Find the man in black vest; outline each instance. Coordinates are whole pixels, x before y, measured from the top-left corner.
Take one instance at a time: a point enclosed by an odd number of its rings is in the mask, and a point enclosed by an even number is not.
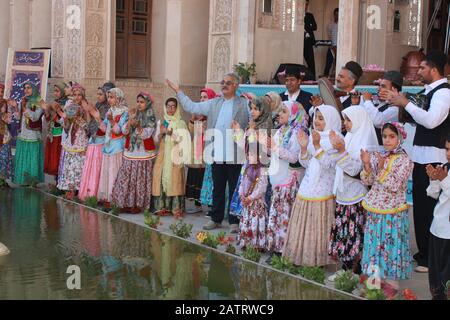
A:
[[[313,75],[315,80],[316,76],[315,61],[314,50],[314,46],[316,42],[314,31],[317,31],[317,25],[313,13],[307,12],[309,7],[309,0],[306,0],[305,8],[304,29],[304,58],[307,64],[308,68]]]
[[[347,93],[347,95],[340,98],[344,110],[352,105],[351,94],[356,93],[355,88],[363,74],[363,69],[358,63],[354,61],[350,61],[342,68],[338,75],[336,80],[337,88],[342,91]]]
[[[415,164],[413,175],[414,222],[416,235],[416,239],[419,251],[414,257],[418,264],[415,271],[424,273],[428,272],[428,260],[430,229],[433,217],[433,212],[437,201],[427,196],[426,190],[430,182],[425,168],[430,164],[434,166],[443,164],[447,162],[445,146],[447,136],[450,130],[450,86],[444,75],[444,69],[449,58],[443,53],[438,51],[430,51],[422,63],[418,72],[426,86],[423,92],[422,105],[416,105],[408,100],[404,95],[391,92],[385,96],[390,103],[405,109],[417,125],[416,133],[414,138],[412,159]]]
[[[304,109],[308,113],[312,106],[311,103],[312,94],[308,93],[310,92],[302,91],[300,88],[301,82],[302,84],[303,75],[302,71],[300,67],[295,65],[291,65],[286,68],[285,73],[286,74],[285,83],[287,90],[286,92],[280,94],[282,101],[290,101],[294,102],[295,101],[303,105]]]
[[[385,122],[399,122],[399,108],[390,104],[386,101],[382,99],[376,101],[370,92],[365,92],[363,96],[364,98],[364,107],[371,119],[375,127],[380,146],[382,144],[381,129]],[[389,71],[384,74],[383,78],[379,84],[378,93],[378,98],[386,91],[393,91],[397,93],[402,92],[403,81],[403,77],[399,71]]]

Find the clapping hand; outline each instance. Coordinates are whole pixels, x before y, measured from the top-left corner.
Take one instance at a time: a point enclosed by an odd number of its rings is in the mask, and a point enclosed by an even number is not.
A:
[[[361,160],[363,163],[365,167],[365,168],[369,168],[371,165],[371,157],[370,153],[366,150],[361,149]],[[367,169],[366,171],[368,171]]]
[[[379,172],[383,170],[384,170],[385,165],[386,161],[386,158],[385,158],[378,153],[376,153],[376,155],[378,166],[378,170]]]
[[[321,137],[319,132],[315,130],[313,130],[312,133],[312,141],[315,148],[317,150],[321,148],[320,141],[321,143]]]
[[[241,129],[240,125],[239,124],[239,123],[234,120],[233,119],[231,126],[232,129],[236,131]]]
[[[340,136],[339,137],[335,131],[331,131],[330,134],[330,138],[331,144],[332,144],[334,149],[341,153],[345,152],[345,142]]]
[[[371,101],[373,96],[371,92],[364,92],[363,95],[364,101]]]
[[[323,100],[320,96],[316,95],[315,95],[311,97],[310,103],[315,107],[317,107],[323,104],[324,103]]]
[[[306,150],[308,146],[309,142],[309,138],[307,134],[302,130],[299,130],[297,137],[299,145],[300,145],[303,150]]]
[[[432,165],[428,165],[426,168],[427,175],[429,176],[432,181],[437,181],[435,180],[441,181],[445,180],[448,176],[448,170],[446,167],[442,166],[437,166],[435,169]]]

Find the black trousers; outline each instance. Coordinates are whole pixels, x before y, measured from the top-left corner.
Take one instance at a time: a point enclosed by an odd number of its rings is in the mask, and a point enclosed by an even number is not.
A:
[[[426,167],[427,165],[415,163],[413,173],[413,202],[414,204],[413,211],[416,240],[419,252],[413,256],[419,266],[428,267],[430,229],[433,219],[434,209],[438,201],[428,196],[426,190],[431,182],[426,172]],[[436,164],[431,164],[435,166]]]
[[[314,78],[316,78],[315,58],[314,53],[314,44],[312,40],[310,39],[305,39],[304,46],[304,58],[308,66],[309,71],[313,74]]]
[[[433,300],[447,300],[450,293],[450,285],[447,289],[447,285],[450,281],[450,240],[438,238],[431,234],[429,241],[429,250],[430,254],[429,259],[429,280],[430,290]]]
[[[324,73],[325,76],[330,76],[330,72],[334,62],[334,58],[333,53],[331,48],[329,48],[327,53],[326,62]]]
[[[241,171],[242,165],[230,164],[220,164],[214,163],[212,166],[212,175],[214,188],[213,191],[213,208],[211,214],[212,221],[219,223],[223,221],[225,213],[225,196],[227,181],[229,186],[229,201],[231,202],[232,197],[236,187],[239,177]],[[229,224],[239,224],[239,218],[229,215]]]

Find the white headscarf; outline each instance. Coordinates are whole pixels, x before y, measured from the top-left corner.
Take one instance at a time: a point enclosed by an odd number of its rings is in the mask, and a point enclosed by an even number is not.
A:
[[[351,158],[357,161],[360,161],[360,150],[363,149],[367,150],[367,149],[378,145],[378,140],[373,123],[363,106],[355,105],[357,106],[352,106],[342,111],[342,114],[349,118],[352,123],[352,127],[345,137],[345,148]],[[333,191],[337,195],[337,191],[342,192],[344,191],[344,171],[338,166],[336,169],[336,176]]]
[[[316,117],[317,111],[320,111],[325,121],[325,127],[324,131],[320,132],[321,139],[320,144],[323,151],[327,152],[333,149],[332,145],[329,138],[330,132],[333,131],[337,134],[342,136],[340,132],[342,128],[342,121],[338,111],[335,107],[327,105],[322,105],[317,107],[315,111],[314,117]],[[321,167],[319,162],[317,158],[313,157],[312,158],[309,164],[309,169],[312,181],[314,185],[318,183],[321,173]],[[313,155],[316,153],[315,147],[314,147],[312,139],[312,135],[310,135],[308,148],[308,152]]]

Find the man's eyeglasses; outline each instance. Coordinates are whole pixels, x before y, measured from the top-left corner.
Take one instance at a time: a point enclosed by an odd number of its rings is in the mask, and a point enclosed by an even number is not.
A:
[[[227,85],[225,86],[230,86],[234,84],[234,82],[230,81],[226,81],[224,80],[220,82],[220,85],[224,86]]]

